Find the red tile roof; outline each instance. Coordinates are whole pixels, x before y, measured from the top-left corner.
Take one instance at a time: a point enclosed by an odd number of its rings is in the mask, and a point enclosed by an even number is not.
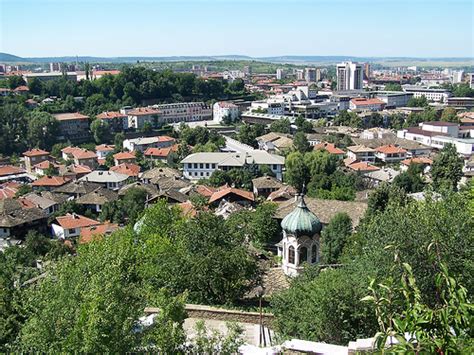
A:
[[[376,148],[376,151],[385,154],[398,154],[406,153],[406,150],[402,148],[398,147],[394,145],[386,145]]]
[[[147,148],[145,152],[144,153],[145,156],[162,157],[164,158],[168,157],[171,152],[173,151],[171,147],[167,147],[169,148]]]
[[[323,142],[314,146],[314,150],[325,149],[329,154],[342,155],[346,153],[342,150],[336,147],[334,144],[330,143]]]
[[[379,99],[375,98],[370,99],[362,98],[354,98],[350,100],[354,105],[359,106],[381,105],[383,105],[387,104],[383,101]]]
[[[29,150],[23,153],[24,156],[32,157],[33,156],[40,156],[47,155],[51,154],[47,151],[40,149],[35,148],[30,150]]]
[[[83,149],[79,149],[72,152],[73,157],[76,159],[92,159],[97,158],[96,153],[93,152],[88,150]]]
[[[20,86],[16,88],[13,90],[16,92],[28,92],[29,90],[28,86]]]
[[[424,164],[429,165],[433,164],[433,160],[426,157],[415,157],[407,159],[406,159],[402,161],[400,163],[408,166],[411,164]]]
[[[78,174],[86,174],[92,172],[92,170],[89,166],[83,165],[76,165],[74,164],[69,167],[71,172]]]
[[[16,193],[21,185],[22,184],[20,184],[16,182],[6,182],[8,183],[0,184],[0,200],[11,198],[15,197]]]
[[[226,196],[230,194],[234,194],[239,196],[245,199],[250,201],[254,201],[254,197],[253,193],[248,191],[230,187],[217,191],[211,195],[209,202],[210,203],[211,203],[225,197]]]
[[[87,120],[89,117],[78,112],[74,113],[63,113],[53,114],[53,115],[58,121],[73,120]]]
[[[39,169],[47,169],[51,166],[56,167],[54,168],[58,168],[61,166],[59,165],[54,163],[46,160],[34,165],[33,167]]]
[[[70,178],[61,176],[44,176],[39,179],[33,182],[31,186],[39,186],[37,187],[44,186],[61,186],[65,184],[71,180]]]
[[[21,168],[15,166],[9,165],[3,165],[5,166],[0,166],[0,176],[4,176],[20,174],[25,173],[25,170]]]
[[[135,155],[129,152],[120,152],[113,155],[113,158],[117,160],[134,159],[136,158]]]
[[[105,111],[107,112],[103,112],[97,115],[96,118],[101,119],[107,119],[124,118],[128,116],[125,114],[123,114],[117,111]]]
[[[140,167],[136,164],[128,163],[123,163],[112,167],[108,170],[112,171],[130,176],[131,177],[138,177],[140,171]]]
[[[117,75],[121,73],[121,71],[119,70],[94,70],[92,73],[92,75],[96,76],[97,75]]]
[[[116,148],[115,147],[114,145],[100,144],[102,145],[97,145],[95,148],[96,151],[112,151]]]
[[[87,227],[100,224],[100,222],[77,214],[68,214],[64,216],[57,217],[56,220],[61,227],[65,229],[80,228]]]
[[[101,239],[102,237],[111,233],[120,227],[116,224],[111,223],[107,221],[106,223],[94,225],[89,227],[82,228],[80,234],[79,240],[79,244],[85,244],[97,239]]]
[[[357,162],[350,164],[348,167],[353,170],[358,171],[374,171],[381,170],[377,167],[372,165],[367,162]]]
[[[218,188],[206,186],[204,185],[198,185],[195,187],[195,191],[199,194],[205,197],[210,198],[213,194],[219,190]]]
[[[128,112],[128,115],[138,116],[143,115],[156,115],[160,113],[160,111],[150,108],[146,107],[142,107],[140,108],[136,108]]]

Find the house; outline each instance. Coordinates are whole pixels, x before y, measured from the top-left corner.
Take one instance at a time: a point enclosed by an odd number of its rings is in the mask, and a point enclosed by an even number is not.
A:
[[[99,239],[103,237],[111,234],[115,231],[119,229],[119,226],[116,224],[108,222],[103,223],[95,225],[88,227],[81,228],[79,239],[79,244],[86,244],[94,240]]]
[[[294,199],[297,194],[297,193],[296,189],[291,186],[287,185],[269,194],[267,200],[273,202],[282,202]]]
[[[188,122],[203,121],[212,119],[212,111],[210,107],[206,103],[202,102],[174,102],[176,103],[164,104],[156,104],[150,107],[159,112],[158,120],[158,124],[169,123]]]
[[[156,136],[152,137],[142,137],[130,139],[125,139],[123,142],[123,148],[131,152],[138,151],[145,152],[149,148],[165,148],[170,147],[174,145],[176,141],[174,138],[167,136]]]
[[[269,168],[278,180],[282,181],[283,170],[285,158],[281,156],[268,153],[268,152],[256,150],[244,153],[232,153],[210,152],[195,153],[188,156],[181,161],[183,165],[183,173],[184,177],[193,180],[197,180],[210,177],[215,170],[220,170],[227,171],[233,169],[238,169],[246,167],[255,169],[259,169],[265,165]]]
[[[376,170],[368,172],[364,174],[364,178],[370,185],[370,186],[374,188],[378,186],[383,182],[385,182],[392,183],[396,176],[400,175],[400,171],[392,169],[393,168],[384,168],[382,169]]]
[[[149,203],[153,203],[161,199],[165,199],[168,204],[175,204],[182,203],[188,200],[188,196],[181,192],[177,190],[173,189],[169,189],[167,190],[160,190],[158,194],[159,195],[154,195],[149,197],[147,201]]]
[[[384,108],[386,104],[385,102],[379,99],[375,98],[370,99],[366,98],[352,98],[349,103],[349,107],[351,111],[382,111]]]
[[[60,171],[61,176],[66,176],[74,179],[78,179],[90,173],[92,170],[89,166],[72,164],[64,169],[65,170]]]
[[[82,229],[85,228],[101,224],[100,222],[74,213],[69,215],[69,213],[64,216],[57,217],[51,225],[52,231],[53,236],[59,239],[67,239],[77,237],[80,235]]]
[[[235,121],[239,116],[239,110],[238,106],[233,103],[229,102],[216,102],[213,106],[213,121],[219,124],[224,121],[225,118],[227,118],[231,121]]]
[[[413,164],[417,164],[421,166],[422,168],[423,173],[425,174],[429,172],[433,163],[433,160],[429,158],[425,157],[414,157],[412,158],[404,159],[404,160],[400,162],[400,167],[401,171],[407,171],[410,165]]]
[[[124,163],[117,165],[110,168],[109,170],[115,172],[123,174],[128,176],[133,180],[137,180],[140,172],[140,168],[141,167],[136,164],[130,163]]]
[[[159,190],[155,185],[151,184],[147,184],[140,182],[135,182],[124,186],[118,191],[118,195],[120,196],[124,196],[129,189],[142,189],[146,191],[147,195],[147,200],[159,195]]]
[[[155,162],[160,162],[168,164],[172,162],[173,158],[176,154],[176,153],[178,146],[176,145],[171,147],[165,148],[148,148],[144,153],[145,158],[148,160]]]
[[[21,85],[23,86],[19,86],[12,91],[16,94],[27,94],[29,93],[29,89],[28,86],[27,86]]]
[[[0,182],[4,182],[13,180],[16,181],[22,180],[21,181],[29,180],[28,176],[25,170],[21,168],[11,165],[3,165],[1,166],[0,167]]]
[[[125,185],[126,185],[129,180],[129,176],[127,175],[112,171],[99,171],[95,170],[97,171],[93,171],[80,179],[80,181],[92,182],[95,183],[100,184],[105,187],[109,189],[114,191],[118,190]]]
[[[113,202],[118,199],[118,193],[103,187],[98,188],[98,189],[81,196],[75,200],[77,204],[83,205],[87,208],[92,210],[96,212],[101,212],[103,206],[107,203]]]
[[[262,176],[252,180],[253,189],[253,193],[257,196],[262,196],[267,197],[271,193],[278,190],[284,186],[281,181],[273,177],[269,176]]]
[[[209,200],[209,204],[219,204],[223,199],[227,202],[236,202],[242,205],[248,205],[252,204],[255,200],[253,193],[248,191],[231,187],[227,187],[219,190],[212,194]]]
[[[61,176],[50,176],[46,175],[33,182],[31,185],[34,191],[35,190],[41,190],[39,189],[50,191],[53,189],[57,188],[64,185],[70,181],[71,179],[67,177]]]
[[[79,148],[75,148],[71,153],[72,156],[74,161],[74,164],[77,165],[87,166],[92,169],[96,168],[97,164],[97,158],[96,153],[93,152],[85,149]]]
[[[270,132],[270,133],[257,137],[256,139],[260,150],[263,150],[271,153],[274,152],[281,152],[285,150],[293,148],[293,140],[290,135],[280,133]]]
[[[136,157],[134,154],[127,152],[120,152],[113,155],[114,161],[114,163],[116,166],[124,163],[135,163],[136,161]]]
[[[179,170],[168,167],[157,167],[150,170],[148,170],[142,173],[140,177],[141,181],[145,183],[146,184],[151,184],[153,179],[154,180],[164,177],[181,177],[181,173]]]
[[[95,149],[98,161],[101,164],[105,163],[105,158],[106,160],[107,155],[113,152],[115,148],[115,146],[113,145],[101,144],[103,145],[97,145]],[[103,160],[102,162],[100,161]]]
[[[34,193],[34,192],[24,195],[23,198],[33,203],[36,207],[40,209],[49,216],[58,211],[61,205],[67,200],[66,196],[60,194],[56,194],[48,191],[41,191],[43,192]]]
[[[33,166],[44,161],[48,161],[50,157],[49,152],[41,149],[34,148],[23,153],[23,155],[25,160],[25,164],[26,170],[30,173],[34,172],[33,171]]]
[[[76,143],[87,141],[90,136],[89,125],[89,117],[80,113],[76,112],[77,113],[63,113],[53,114],[54,118],[58,121],[59,125],[60,139],[71,142]]]
[[[149,125],[154,128],[157,128],[159,123],[159,117],[160,111],[152,108],[146,107],[136,108],[131,110],[127,112],[128,118],[128,127],[133,128],[137,130],[142,130],[145,124]]]
[[[352,163],[347,166],[350,170],[357,172],[359,172],[363,174],[371,172],[380,170],[381,169],[377,167],[373,165],[372,165],[366,161],[359,162],[357,161]]]
[[[11,198],[14,198],[17,192],[21,185],[20,183],[14,182],[5,182],[7,183],[0,184],[0,200]]]
[[[180,177],[174,176],[170,176],[172,177],[163,177],[155,178],[151,180],[151,184],[152,184],[158,187],[160,191],[167,191],[172,189],[175,190],[180,191],[180,190],[189,188],[193,184],[188,180],[186,180]]]
[[[81,196],[89,193],[96,190],[102,186],[101,184],[80,180],[75,180],[77,181],[72,181],[64,185],[53,190],[54,193],[63,194],[73,198],[77,198]]]
[[[335,144],[325,142],[321,142],[321,143],[314,145],[314,150],[324,150],[328,152],[330,154],[335,156],[339,159],[343,159],[345,155],[345,153],[343,150],[336,147]]]
[[[386,163],[392,163],[399,162],[405,159],[407,154],[407,152],[405,149],[398,147],[394,145],[386,145],[376,148],[376,151],[375,156],[382,161]]]
[[[13,239],[23,239],[28,232],[32,230],[36,230],[42,232],[46,231],[47,220],[48,216],[40,209],[33,206],[25,207],[21,200],[17,199],[4,199],[0,201],[0,239],[12,238]]]
[[[58,171],[59,173],[60,168],[62,168],[65,166],[46,160],[37,164],[32,167],[32,173],[36,174],[37,175],[47,175],[49,169],[54,169]]]
[[[357,145],[355,146],[351,146],[347,148],[348,152],[347,153],[348,158],[355,160],[366,162],[375,162],[375,150],[371,148],[361,145]]]
[[[128,116],[124,113],[116,111],[106,111],[97,115],[95,118],[103,122],[107,122],[108,125],[111,132],[121,132],[128,129]]]

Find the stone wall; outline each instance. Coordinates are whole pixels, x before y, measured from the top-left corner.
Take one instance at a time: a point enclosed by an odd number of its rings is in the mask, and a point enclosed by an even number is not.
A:
[[[256,324],[260,324],[260,314],[257,312],[248,312],[237,310],[232,310],[200,305],[190,304],[186,304],[185,308],[187,312],[188,318],[201,319],[207,319],[234,322]],[[262,324],[270,329],[275,315],[269,313],[262,313]],[[159,308],[149,307],[144,309],[146,314],[159,313]]]

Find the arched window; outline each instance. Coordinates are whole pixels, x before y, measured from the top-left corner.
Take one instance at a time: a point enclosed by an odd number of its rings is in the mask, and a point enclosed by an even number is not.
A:
[[[317,246],[315,245],[313,245],[311,251],[311,262],[313,263],[317,262],[318,257],[318,253]]]
[[[307,262],[308,256],[308,249],[305,247],[300,247],[299,250],[299,265],[300,265],[305,262]]]
[[[295,264],[295,250],[293,246],[290,246],[288,249],[288,263],[293,264]]]

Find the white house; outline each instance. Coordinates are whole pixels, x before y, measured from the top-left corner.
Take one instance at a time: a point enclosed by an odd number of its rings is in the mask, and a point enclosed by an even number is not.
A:
[[[404,149],[400,147],[393,145],[386,145],[376,148],[376,152],[375,154],[377,158],[386,163],[392,163],[399,162],[405,159],[407,155],[407,151]]]
[[[175,143],[175,139],[171,137],[167,136],[155,136],[153,137],[142,137],[130,139],[125,139],[123,142],[123,148],[131,152],[139,150],[139,151],[143,152],[150,148],[165,148],[173,146]]]
[[[61,239],[67,239],[79,236],[81,232],[82,228],[86,228],[92,226],[101,224],[100,222],[74,213],[72,214],[67,214],[64,216],[56,217],[55,223],[51,223],[52,233],[56,238]]]
[[[183,173],[184,177],[193,180],[209,178],[215,170],[221,170],[226,171],[234,168],[253,167],[259,168],[265,165],[270,169],[278,180],[282,181],[283,170],[285,158],[281,156],[268,153],[264,151],[255,151],[240,153],[206,152],[190,154],[180,162],[183,164]]]
[[[217,123],[221,123],[225,117],[229,117],[232,121],[235,121],[239,116],[239,111],[238,106],[233,103],[229,102],[216,102],[213,106],[213,121]]]
[[[375,162],[375,150],[371,148],[361,145],[357,145],[355,146],[351,146],[347,148],[347,156],[353,160],[355,160],[365,162]]]
[[[251,108],[249,109],[253,110],[257,109],[264,110],[269,114],[276,115],[284,115],[285,111],[285,102],[282,100],[270,99],[266,99],[268,100],[257,101],[253,101],[251,104]]]

